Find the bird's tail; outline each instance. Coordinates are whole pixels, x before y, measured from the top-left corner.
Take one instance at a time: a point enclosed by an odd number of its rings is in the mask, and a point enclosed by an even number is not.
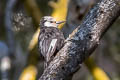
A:
[[[48,62],[45,61],[44,64],[44,68],[45,70],[48,66]]]

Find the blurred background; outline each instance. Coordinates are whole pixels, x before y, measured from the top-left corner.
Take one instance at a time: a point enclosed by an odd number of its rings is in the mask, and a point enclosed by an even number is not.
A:
[[[43,71],[43,61],[40,56],[38,51],[37,40],[39,32],[39,26],[40,18],[47,15],[48,16],[52,16],[56,18],[58,20],[67,20],[66,24],[62,25],[59,27],[63,32],[66,38],[67,38],[72,31],[78,26],[79,26],[87,13],[99,0],[0,0],[0,80],[37,80],[41,75]],[[120,80],[120,30],[120,18],[118,18],[114,24],[112,26],[106,33],[102,39],[99,46],[98,47],[95,51],[90,57],[91,58],[87,59],[80,70],[76,72],[72,79],[73,80]]]

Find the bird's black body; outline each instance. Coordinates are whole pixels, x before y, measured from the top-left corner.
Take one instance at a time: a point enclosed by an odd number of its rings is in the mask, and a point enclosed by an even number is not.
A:
[[[49,64],[49,63],[60,49],[61,49],[64,44],[64,40],[65,40],[63,33],[56,27],[51,27],[53,26],[49,27],[44,26],[40,27],[40,33],[38,39],[38,45],[40,53],[40,55],[41,53],[44,58],[45,64],[45,69]]]

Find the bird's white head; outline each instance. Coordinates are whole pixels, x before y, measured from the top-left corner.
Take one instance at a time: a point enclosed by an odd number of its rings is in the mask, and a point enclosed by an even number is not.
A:
[[[56,21],[56,19],[50,16],[43,16],[45,17],[41,18],[40,23],[40,27],[58,27],[58,25],[65,22],[66,21]]]

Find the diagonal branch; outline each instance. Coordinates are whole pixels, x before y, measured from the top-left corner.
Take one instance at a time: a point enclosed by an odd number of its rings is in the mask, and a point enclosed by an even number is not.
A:
[[[53,60],[50,64],[44,71],[44,72],[40,78],[39,80],[63,80],[67,78],[67,77],[75,72],[79,65],[80,63],[81,65],[83,61],[90,56],[90,55],[96,48],[99,43],[99,41],[111,25],[117,18],[120,14],[120,0],[101,0],[96,6],[94,6],[93,10],[92,8],[86,17],[81,25],[76,29],[74,31],[67,39],[65,44],[63,48],[59,51]]]

